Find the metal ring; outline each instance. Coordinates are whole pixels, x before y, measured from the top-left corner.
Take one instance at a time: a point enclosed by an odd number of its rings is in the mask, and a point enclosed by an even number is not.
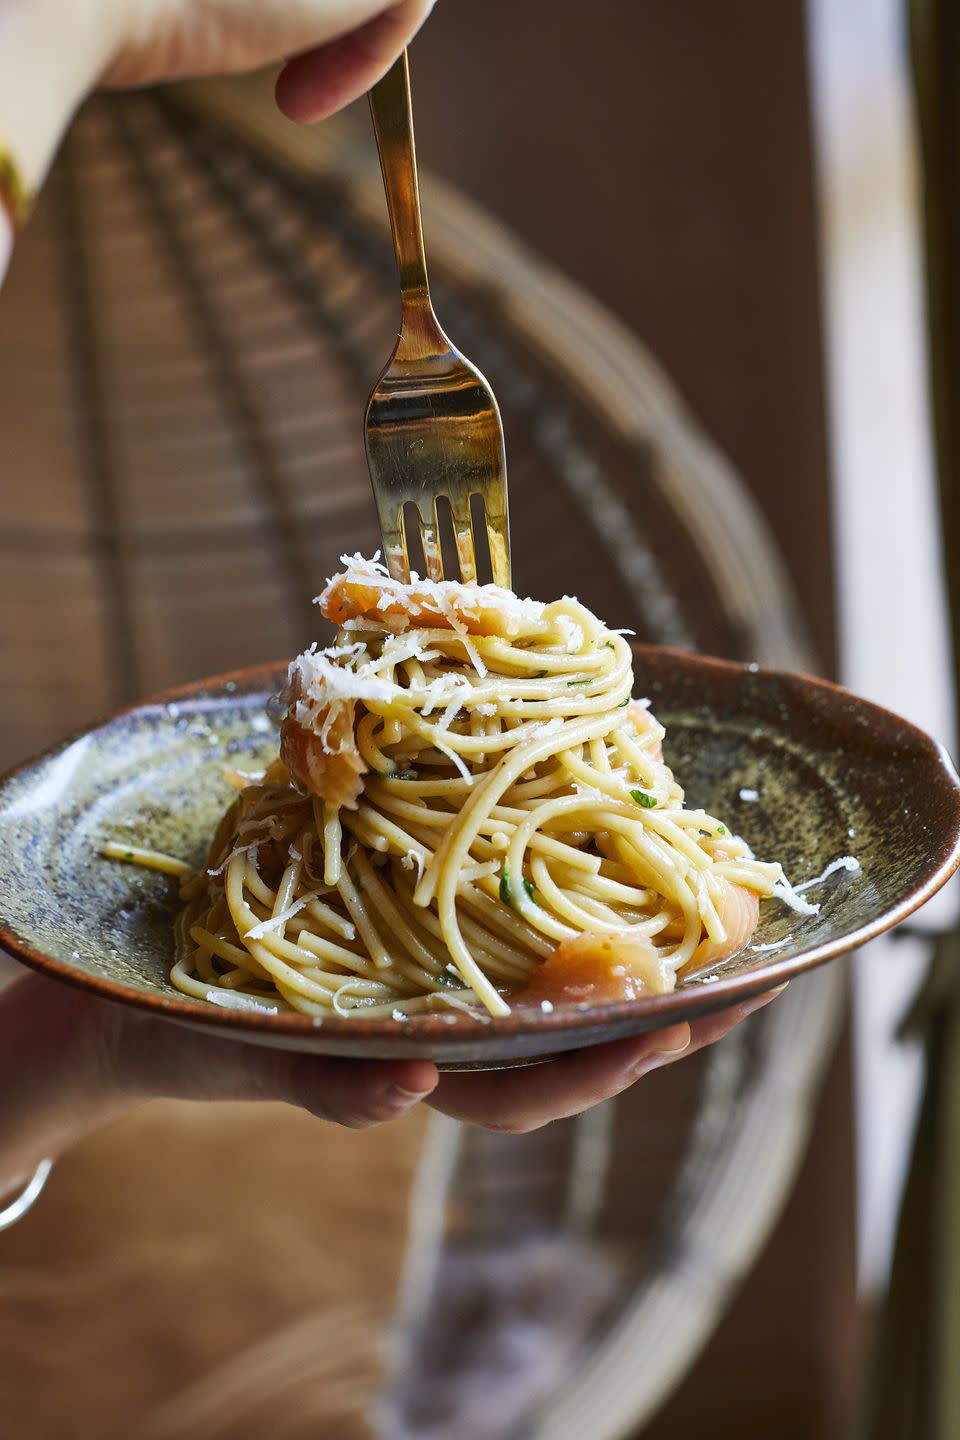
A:
[[[19,1221],[29,1210],[42,1192],[53,1166],[53,1160],[47,1157],[36,1168],[31,1179],[17,1198],[0,1211],[0,1233]]]

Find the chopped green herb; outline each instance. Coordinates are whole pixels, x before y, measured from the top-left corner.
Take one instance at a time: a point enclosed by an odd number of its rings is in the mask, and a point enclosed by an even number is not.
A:
[[[653,808],[657,806],[657,801],[655,797],[639,789],[631,789],[630,794],[632,799],[643,808]]]
[[[414,769],[410,769],[400,772],[394,772],[391,778],[398,780],[408,781],[417,779],[417,771]]]
[[[443,987],[449,987],[455,984],[453,977],[446,972],[440,972],[433,977],[436,983]]]
[[[588,678],[569,680],[567,683],[568,686],[577,686],[588,685],[592,683],[592,677],[586,677]]]
[[[726,827],[722,824],[719,824],[717,834],[721,836],[726,835],[727,833]]]
[[[622,702],[619,702],[619,705],[615,708],[623,708],[629,705],[631,697],[627,696]]]
[[[501,903],[515,909],[512,888],[507,870],[504,868],[501,873],[499,892]],[[536,898],[535,888],[530,880],[524,876],[523,885],[527,895],[533,902]]]
[[[615,647],[612,641],[608,640],[609,641],[605,642],[606,648],[610,648],[612,651]]]

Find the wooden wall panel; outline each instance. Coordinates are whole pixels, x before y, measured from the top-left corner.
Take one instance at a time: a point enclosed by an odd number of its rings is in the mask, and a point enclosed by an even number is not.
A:
[[[646,341],[710,434],[731,458],[776,530],[825,658],[833,656],[830,555],[815,219],[802,0],[590,0],[441,0],[411,52],[419,145],[423,161],[464,189],[610,306]]]

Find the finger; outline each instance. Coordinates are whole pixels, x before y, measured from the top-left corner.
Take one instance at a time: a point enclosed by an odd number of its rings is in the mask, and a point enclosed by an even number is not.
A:
[[[124,1016],[108,1050],[118,1085],[143,1096],[160,1095],[170,1098],[228,1101],[277,1101],[293,1104],[324,1120],[358,1129],[401,1116],[421,1101],[437,1086],[438,1072],[431,1063],[420,1061],[375,1062],[333,1059],[263,1047],[243,1041],[223,1040],[158,1021]]]
[[[629,1039],[590,1048],[539,1066],[503,1071],[443,1075],[428,1102],[432,1107],[452,1117],[495,1130],[518,1134],[527,1133],[557,1119],[569,1117],[618,1094],[650,1072],[688,1056],[722,1038],[753,1011],[770,1002],[781,991],[774,991],[699,1019]]]
[[[502,1071],[444,1074],[429,1103],[443,1113],[492,1129],[524,1134],[553,1120],[575,1114],[623,1090],[638,1077],[688,1051],[691,1043],[691,1028],[685,1023],[652,1033],[585,1049],[546,1064]]]
[[[303,123],[323,119],[364,94],[383,76],[420,27],[432,8],[434,0],[402,0],[349,34],[290,60],[278,76],[275,93],[278,106],[288,118]]]
[[[769,1004],[787,988],[785,984],[772,991],[768,991],[732,1006],[713,1012],[692,1022],[693,1041],[691,1051],[704,1048],[722,1038],[739,1023],[753,1013]]]

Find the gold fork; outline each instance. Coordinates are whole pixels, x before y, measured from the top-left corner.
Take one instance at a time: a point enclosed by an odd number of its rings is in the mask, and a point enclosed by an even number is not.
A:
[[[510,555],[504,441],[498,405],[485,377],[450,343],[436,319],[429,292],[421,221],[407,55],[405,51],[369,95],[397,260],[402,301],[401,329],[393,352],[370,396],[365,415],[365,445],[388,569],[395,579],[410,581],[406,507],[415,505],[429,579],[444,579],[438,500],[448,502],[462,581],[478,578],[470,498],[478,496],[483,505],[493,581],[510,588]]]

